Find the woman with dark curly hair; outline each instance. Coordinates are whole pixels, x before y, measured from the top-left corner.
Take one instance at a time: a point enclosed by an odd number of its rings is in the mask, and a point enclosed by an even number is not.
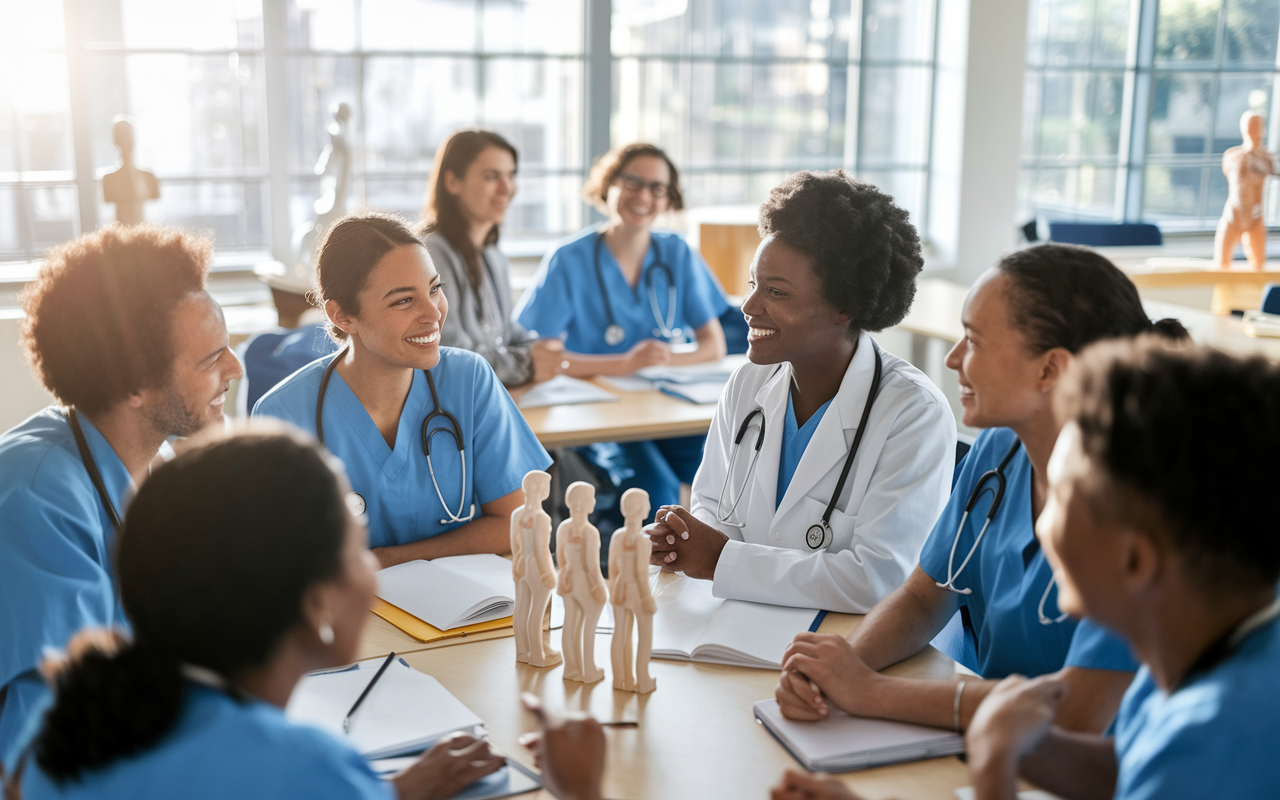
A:
[[[1137,666],[1125,643],[1092,621],[1068,618],[1060,604],[1053,573],[1033,529],[1046,504],[1049,457],[1062,425],[1053,407],[1056,390],[1077,354],[1092,342],[1155,331],[1171,338],[1186,337],[1177,321],[1150,322],[1132,282],[1106,258],[1085,248],[1047,244],[1009,254],[974,283],[961,312],[965,335],[947,356],[947,365],[957,373],[964,424],[983,429],[959,468],[951,498],[924,543],[918,563],[902,585],[876,606],[849,637],[802,632],[787,651],[776,695],[784,715],[798,719],[821,719],[836,708],[855,715],[886,718],[964,730],[984,697],[1006,676],[1058,674],[1072,689],[1057,710],[1057,725],[1073,730],[1099,733],[1109,725]],[[979,677],[975,680],[924,680],[886,675],[879,671],[918,652],[932,641]],[[938,636],[958,613],[963,631]]]
[[[653,543],[653,563],[713,582],[715,596],[860,614],[903,582],[915,564],[927,532],[947,501],[954,462],[956,427],[945,398],[920,371],[878,347],[869,334],[900,322],[910,307],[922,261],[918,236],[905,211],[875,187],[836,172],[799,172],[774,189],[760,211],[761,242],[751,268],[751,290],[742,307],[749,326],[749,362],[733,375],[720,402],[693,487],[692,509],[664,507],[649,530]]]

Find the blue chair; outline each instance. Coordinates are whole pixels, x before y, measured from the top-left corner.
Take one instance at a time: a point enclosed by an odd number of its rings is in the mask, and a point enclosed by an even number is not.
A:
[[[239,355],[245,372],[237,398],[237,414],[243,416],[251,412],[257,400],[290,375],[315,360],[336,351],[339,347],[326,335],[324,323],[292,329],[280,329],[257,334],[240,346]]]
[[[719,318],[724,332],[728,354],[745,354],[748,349],[748,327],[740,306],[731,305]]]
[[[1048,221],[1049,240],[1060,243],[1086,245],[1098,247],[1125,246],[1157,246],[1162,244],[1162,235],[1160,230],[1155,224],[1141,223],[1093,223]]]

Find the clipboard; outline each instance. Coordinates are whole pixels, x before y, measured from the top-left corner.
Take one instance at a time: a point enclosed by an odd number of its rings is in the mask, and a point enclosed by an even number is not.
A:
[[[461,643],[468,640],[495,638],[513,634],[513,617],[510,616],[466,626],[447,631],[443,631],[376,596],[371,611],[417,641],[424,643]]]

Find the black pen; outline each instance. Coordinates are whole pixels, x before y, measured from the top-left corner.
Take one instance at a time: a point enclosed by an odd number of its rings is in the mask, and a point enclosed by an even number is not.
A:
[[[343,729],[344,733],[349,733],[352,717],[395,657],[396,654],[393,652],[388,655],[375,674],[353,705],[344,719],[343,724]]]

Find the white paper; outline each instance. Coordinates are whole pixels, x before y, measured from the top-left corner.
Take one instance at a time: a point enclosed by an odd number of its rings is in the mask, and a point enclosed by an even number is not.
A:
[[[518,402],[520,408],[527,409],[558,405],[565,405],[604,402],[616,402],[620,399],[610,392],[592,383],[565,375],[557,375],[549,380],[536,384],[523,394]]]
[[[647,379],[636,375],[627,375],[623,376],[601,376],[599,380],[620,391],[631,393],[650,391],[654,388],[653,383]]]
[[[796,634],[808,630],[817,614],[817,610],[789,608],[739,601],[728,601],[712,596],[712,582],[681,577],[664,585],[655,595],[657,610],[654,620],[653,656],[659,658],[706,661],[779,670],[783,653]]]
[[[1027,790],[1017,792],[1017,800],[1062,800],[1057,796],[1041,790]],[[974,788],[972,786],[955,788],[955,794],[958,800],[975,800],[976,796]]]
[[[677,366],[659,366],[644,368],[636,374],[653,382],[662,381],[677,383],[726,382],[738,368],[747,363],[749,359],[744,353],[727,356],[717,361]]]
[[[790,720],[782,716],[776,700],[758,701],[754,707],[755,715],[807,769],[815,771],[843,771],[954,754],[963,753],[963,736],[953,731],[887,720],[853,717],[835,708],[827,719],[810,722]]]
[[[712,405],[718,403],[728,383],[720,381],[685,383],[676,383],[663,381],[656,384],[659,389],[671,395],[699,405]]]
[[[435,559],[431,561],[415,560],[378,571],[378,597],[442,630],[446,630],[513,615],[515,590],[511,572],[511,562],[493,554],[476,554]]]
[[[305,676],[295,689],[286,708],[289,720],[318,727],[346,740],[366,758],[375,759],[419,751],[438,738],[460,730],[467,730],[483,724],[481,719],[444,688],[435,678],[412,669],[397,657],[392,662],[353,715],[349,733],[343,733],[343,722],[352,706],[381,666],[383,658],[362,662],[350,670]]]

